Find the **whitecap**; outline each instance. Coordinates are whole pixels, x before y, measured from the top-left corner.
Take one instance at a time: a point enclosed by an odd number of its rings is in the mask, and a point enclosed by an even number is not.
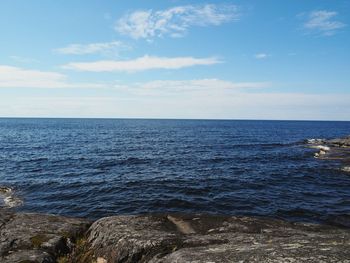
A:
[[[323,151],[329,151],[330,149],[330,147],[321,145],[318,145],[317,148]]]
[[[316,145],[314,146],[309,146],[312,148],[316,149],[320,149],[321,151],[325,151],[325,152],[330,150],[330,147],[322,145]]]
[[[345,172],[350,172],[350,166],[346,166],[341,169],[341,170]]]
[[[11,208],[19,206],[23,204],[23,201],[15,195],[13,189],[9,188],[11,187],[0,186],[0,206],[3,206]]]

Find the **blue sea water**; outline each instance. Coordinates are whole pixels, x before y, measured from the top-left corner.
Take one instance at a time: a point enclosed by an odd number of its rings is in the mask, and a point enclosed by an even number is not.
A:
[[[304,140],[312,138],[332,138],[350,134],[350,122],[273,121],[155,120],[115,119],[0,119],[0,186],[10,187],[17,198],[23,200],[23,204],[16,209],[23,211],[41,212],[83,217],[94,219],[107,215],[175,212],[265,216],[299,221],[342,223],[345,216],[350,215],[350,175],[340,170],[340,164],[335,161],[318,160],[313,157],[315,150],[307,147]]]

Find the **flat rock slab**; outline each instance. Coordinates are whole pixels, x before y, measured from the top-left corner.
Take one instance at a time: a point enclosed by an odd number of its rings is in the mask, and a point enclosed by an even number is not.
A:
[[[60,216],[49,215],[29,213],[13,213],[7,210],[0,209],[0,262],[4,263],[29,262],[35,263],[56,262],[57,257],[68,252],[72,249],[73,243],[78,236],[83,235],[90,225],[89,221],[81,219],[68,218]]]
[[[220,263],[225,262],[350,262],[350,229],[319,225],[298,223],[291,223],[278,220],[262,218],[191,215],[147,215],[145,216],[118,216],[103,218],[95,222],[90,228],[85,245],[77,254],[72,256],[71,262],[95,262],[108,263],[121,262],[125,263],[130,262],[216,262]]]

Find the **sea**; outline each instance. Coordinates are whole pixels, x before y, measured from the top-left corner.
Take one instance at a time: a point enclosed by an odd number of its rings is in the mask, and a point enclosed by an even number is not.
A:
[[[350,227],[350,174],[341,170],[341,162],[334,160],[322,160],[314,158],[315,149],[310,148],[307,139],[343,137],[350,134],[350,122],[306,121],[212,120],[107,119],[59,119],[1,118],[0,123],[0,207],[11,207],[17,211],[46,213],[93,219],[111,215],[156,213],[196,213],[247,216],[260,216],[294,221],[333,224]]]

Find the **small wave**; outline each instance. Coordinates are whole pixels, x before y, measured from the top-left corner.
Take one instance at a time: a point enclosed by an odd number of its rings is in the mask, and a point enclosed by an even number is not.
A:
[[[23,201],[15,195],[13,189],[9,188],[11,187],[0,186],[0,206],[3,206],[11,208],[16,207],[17,207],[23,204]]]
[[[231,160],[233,160],[233,158],[229,158],[217,157],[212,157],[214,158],[203,159],[202,161],[206,163],[219,163]]]
[[[144,159],[132,157],[128,157],[130,158],[115,160],[109,160],[103,161],[95,166],[98,169],[105,169],[120,165],[135,165],[142,164],[146,164],[152,159]]]
[[[243,147],[241,148],[246,147],[250,148],[253,147],[272,147],[270,148],[279,147],[288,147],[298,145],[301,143],[299,142],[293,142],[277,143],[279,142],[273,143],[255,143],[253,142],[251,143],[235,144],[228,146],[232,148]]]

